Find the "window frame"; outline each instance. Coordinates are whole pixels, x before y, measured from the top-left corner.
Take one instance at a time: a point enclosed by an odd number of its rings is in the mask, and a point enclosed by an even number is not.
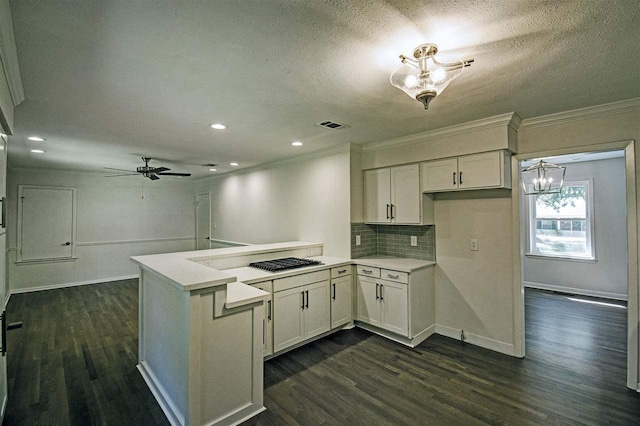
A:
[[[595,238],[595,228],[593,186],[593,178],[588,179],[574,180],[564,180],[563,187],[582,185],[586,187],[585,195],[586,197],[586,218],[564,218],[560,219],[546,218],[538,218],[534,216],[535,202],[537,199],[537,195],[526,197],[527,241],[525,256],[534,258],[591,262],[597,262]],[[565,254],[552,254],[536,252],[534,247],[535,243],[535,220],[575,220],[586,221],[587,227],[586,233],[587,239],[587,247],[590,247],[591,252],[591,256],[573,256]]]

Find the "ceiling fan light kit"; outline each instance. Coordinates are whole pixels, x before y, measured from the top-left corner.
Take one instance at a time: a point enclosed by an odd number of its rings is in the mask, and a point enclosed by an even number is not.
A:
[[[422,103],[427,110],[430,102],[444,90],[455,78],[461,74],[464,68],[470,66],[474,59],[461,60],[447,63],[437,61],[435,56],[438,51],[437,45],[429,42],[416,47],[413,53],[413,59],[401,54],[400,59],[403,65],[393,72],[390,78],[391,84]]]

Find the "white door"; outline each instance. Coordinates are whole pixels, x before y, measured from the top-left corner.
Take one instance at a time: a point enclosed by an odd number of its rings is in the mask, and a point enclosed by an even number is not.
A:
[[[390,221],[390,201],[391,197],[390,174],[390,169],[384,169],[365,171],[365,222],[372,223],[385,223]]]
[[[303,287],[299,287],[273,294],[273,327],[274,353],[284,349],[297,343],[304,339],[303,326],[303,310],[302,306],[303,300]]]
[[[196,212],[197,218],[196,222],[197,250],[210,249],[210,223],[211,225],[210,209],[211,205],[210,200],[210,193],[202,193],[196,195]]]
[[[382,310],[381,327],[393,332],[404,336],[408,336],[408,293],[406,284],[399,284],[386,281],[381,281],[381,287],[380,294],[382,306]]]
[[[391,217],[393,222],[399,223],[416,224],[420,223],[420,197],[421,197],[419,177],[419,166],[416,164],[407,166],[391,168],[390,176],[391,178]]]
[[[466,189],[474,188],[495,187],[501,186],[501,152],[489,152],[491,153],[478,154],[463,156],[458,158],[459,176],[459,187]]]
[[[350,275],[333,280],[331,284],[331,329],[344,325],[352,320],[352,278]]]
[[[422,163],[422,169],[423,191],[429,192],[446,191],[454,190],[458,188],[458,162],[457,158],[433,161]]]
[[[381,309],[379,299],[379,284],[374,280],[372,280],[358,276],[357,281],[357,320],[376,326],[380,326]]]
[[[18,258],[23,261],[30,260],[68,258],[72,258],[74,252],[73,248],[74,240],[74,217],[75,189],[69,188],[20,186],[19,190],[20,200],[20,212],[19,249]]]
[[[330,311],[329,280],[317,283],[311,284],[304,287],[305,293],[305,307],[303,315],[304,319],[304,338],[307,339],[321,334],[330,330]]]

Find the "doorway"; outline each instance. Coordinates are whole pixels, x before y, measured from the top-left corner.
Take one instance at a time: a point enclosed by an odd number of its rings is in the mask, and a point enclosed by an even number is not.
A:
[[[196,249],[201,250],[210,249],[211,231],[211,196],[210,191],[206,193],[200,193],[196,195]]]
[[[602,153],[618,150],[622,150],[624,159],[625,200],[619,203],[619,208],[624,210],[625,235],[627,240],[624,252],[625,260],[623,269],[626,270],[626,292],[628,296],[627,323],[627,346],[626,381],[627,387],[637,390],[638,386],[638,304],[637,223],[635,183],[635,153],[633,140],[591,146],[589,152]],[[514,335],[517,351],[517,356],[525,356],[525,282],[526,261],[525,253],[531,252],[531,229],[528,225],[527,201],[522,191],[520,173],[514,173],[512,184],[518,191],[513,193],[514,224],[520,231],[514,239],[514,253],[520,260],[516,265],[514,275],[516,288],[515,295]],[[515,156],[512,162],[513,170],[521,170],[520,162],[533,159],[545,158],[545,161],[554,162],[553,157],[570,155],[575,156],[581,155],[586,149],[573,148],[547,152],[540,152]],[[598,200],[596,200],[596,215]],[[598,252],[596,245],[596,257]]]

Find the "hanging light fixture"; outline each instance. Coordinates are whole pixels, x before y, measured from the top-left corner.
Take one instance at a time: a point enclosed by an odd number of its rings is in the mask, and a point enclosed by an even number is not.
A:
[[[538,162],[521,170],[522,181],[522,185],[525,195],[552,194],[561,192],[566,169],[565,167],[549,163],[539,159]]]
[[[435,55],[438,51],[438,47],[430,42],[416,47],[413,53],[414,59],[401,55],[400,58],[403,65],[396,70],[391,76],[390,80],[392,85],[402,90],[408,95],[423,103],[425,109],[428,109],[429,103],[447,87],[451,81],[461,74],[464,68],[470,66],[474,59],[457,61],[448,63],[440,63],[435,59]]]

